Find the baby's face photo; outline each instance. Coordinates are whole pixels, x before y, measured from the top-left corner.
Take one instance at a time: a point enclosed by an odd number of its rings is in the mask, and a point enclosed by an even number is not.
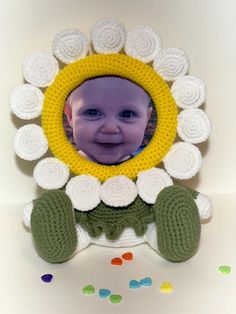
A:
[[[86,159],[102,164],[115,164],[129,159],[135,153],[142,143],[147,124],[153,109],[149,107],[150,99],[149,95],[140,87],[136,84],[126,79],[115,77],[98,77],[93,79],[85,81],[70,94],[66,102],[65,113],[69,123],[73,131],[73,137],[79,153]]]

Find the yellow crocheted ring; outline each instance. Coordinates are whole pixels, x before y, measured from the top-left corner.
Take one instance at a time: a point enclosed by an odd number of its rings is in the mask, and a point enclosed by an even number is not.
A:
[[[165,81],[149,66],[138,60],[126,55],[120,54],[96,54],[84,58],[66,66],[63,70],[61,70],[54,81],[48,88],[45,94],[45,98],[42,115],[42,126],[45,134],[48,140],[49,147],[54,155],[70,167],[71,172],[77,175],[82,174],[89,174],[95,176],[102,181],[106,180],[110,177],[123,174],[132,179],[137,177],[138,172],[151,168],[159,164],[171,147],[174,141],[176,135],[177,121],[177,108],[174,100],[171,95],[169,88]],[[63,125],[63,115],[65,100],[72,90],[78,86],[87,79],[107,75],[113,75],[129,79],[139,85],[148,92],[153,101],[157,111],[158,119],[156,130],[148,146],[134,158],[115,166],[101,165],[83,158],[78,153],[69,141],[65,133]]]

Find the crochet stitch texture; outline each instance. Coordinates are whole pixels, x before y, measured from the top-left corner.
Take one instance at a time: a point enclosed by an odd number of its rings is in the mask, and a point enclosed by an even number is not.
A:
[[[104,232],[106,236],[109,240],[115,240],[119,238],[124,229],[130,227],[134,229],[137,236],[142,236],[146,232],[148,224],[154,221],[154,212],[152,206],[145,203],[139,198],[141,197],[136,197],[135,201],[131,204],[125,207],[115,207],[108,206],[101,202],[94,210],[86,212],[75,211],[76,222],[82,225],[87,231],[91,237],[96,237],[100,235]]]
[[[90,31],[91,49],[85,35],[77,29],[68,29],[57,34],[53,41],[52,54],[36,51],[26,57],[23,66],[23,76],[27,83],[14,90],[11,96],[11,105],[13,113],[21,119],[31,119],[39,116],[42,110],[42,128],[33,123],[19,128],[14,139],[14,148],[17,155],[24,160],[39,160],[50,149],[54,157],[41,160],[34,169],[34,177],[38,185],[45,189],[51,189],[25,207],[24,220],[31,229],[34,243],[39,255],[48,262],[57,263],[66,261],[76,252],[85,248],[91,243],[104,245],[131,246],[135,244],[146,242],[166,259],[176,262],[184,261],[194,254],[198,246],[200,238],[200,219],[209,218],[211,213],[211,202],[207,197],[187,188],[174,185],[170,176],[176,179],[190,179],[199,171],[202,161],[200,150],[194,145],[206,140],[210,133],[211,126],[207,115],[199,108],[206,100],[206,85],[199,79],[189,75],[189,59],[183,50],[174,48],[162,48],[161,39],[158,33],[147,25],[140,25],[126,32],[124,25],[113,18],[99,20]],[[98,164],[83,158],[68,139],[63,122],[63,115],[66,99],[74,89],[88,79],[105,76],[116,76],[130,80],[144,89],[152,99],[158,118],[154,133],[148,145],[133,158],[121,163],[112,165]],[[161,161],[167,172],[160,174],[154,173]],[[182,142],[176,142],[176,130]],[[77,176],[69,180],[69,172]],[[67,182],[65,192],[60,190],[51,190],[64,188]],[[48,86],[44,94],[40,89]],[[96,183],[91,185],[91,175]],[[135,185],[131,180],[137,180]],[[172,85],[164,81],[173,82]],[[124,180],[119,180],[122,175]]]
[[[113,54],[103,55],[97,54],[88,56],[69,65],[62,69],[45,93],[45,98],[42,115],[42,126],[52,153],[60,160],[70,167],[71,172],[78,175],[82,173],[93,175],[103,181],[113,176],[121,174],[125,175],[134,180],[139,172],[157,165],[163,158],[169,150],[173,143],[176,135],[177,121],[177,110],[175,102],[165,81],[149,66],[140,61],[126,55],[118,54]],[[126,78],[138,84],[149,93],[156,107],[158,118],[158,124],[152,139],[147,147],[134,158],[126,162],[116,166],[100,165],[85,159],[79,155],[75,148],[71,144],[65,134],[62,117],[66,98],[70,92],[84,81],[90,78],[105,75],[113,75]]]
[[[155,218],[157,229],[157,238],[159,251],[164,258],[174,262],[183,261],[191,257],[195,252],[198,246],[200,239],[201,226],[197,207],[192,196],[187,189],[180,186],[174,185],[175,186],[168,187],[162,190],[158,196],[157,202],[154,204],[155,212]],[[193,191],[192,194],[196,194]]]
[[[200,221],[197,207],[194,200],[198,193],[190,189],[180,186],[174,185],[165,188],[160,192],[154,205],[149,205],[142,201],[139,197],[129,206],[115,209],[102,203],[93,210],[86,212],[80,212],[75,209],[75,218],[74,216],[71,201],[65,192],[58,190],[48,191],[35,201],[31,217],[31,224],[33,237],[38,254],[44,259],[49,262],[54,263],[62,262],[68,260],[76,250],[77,242],[77,238],[75,226],[76,222],[86,229],[90,236],[96,238],[104,232],[108,240],[117,240],[126,227],[130,227],[134,229],[137,236],[141,236],[145,234],[149,223],[155,222],[157,229],[157,240],[158,249],[163,257],[171,261],[179,262],[187,259],[192,256],[197,249],[200,237]]]
[[[75,250],[77,243],[77,237],[73,212],[72,204],[68,196],[62,191],[58,190],[46,191],[41,197],[34,201],[34,205],[31,217],[31,225],[33,238],[37,252],[43,259],[51,263],[56,263],[63,262],[70,258]]]

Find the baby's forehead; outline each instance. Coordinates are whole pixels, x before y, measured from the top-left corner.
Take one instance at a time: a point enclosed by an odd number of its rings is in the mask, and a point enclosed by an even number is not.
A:
[[[81,98],[86,99],[97,101],[97,98],[102,99],[108,98],[106,99],[110,100],[116,97],[122,101],[126,101],[127,99],[132,100],[143,102],[149,106],[150,98],[147,92],[141,87],[135,83],[127,79],[119,77],[111,76],[107,76],[105,77],[98,77],[88,80],[84,82],[73,91],[70,96],[71,101],[75,101]]]

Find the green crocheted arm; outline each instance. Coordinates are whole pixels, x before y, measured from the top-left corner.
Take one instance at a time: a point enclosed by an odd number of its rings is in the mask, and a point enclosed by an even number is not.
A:
[[[154,205],[156,229],[157,229],[157,244],[160,254],[165,258],[171,261],[178,262],[183,261],[191,257],[197,250],[200,238],[200,220],[197,206],[191,193],[185,188],[178,185],[174,185],[165,188],[160,192]]]
[[[199,194],[199,192],[190,188],[190,187],[183,186],[178,184],[175,185],[181,186],[185,191],[189,192],[187,193],[191,193],[189,194],[194,198],[192,199],[196,199]]]
[[[57,190],[45,192],[43,195],[33,202],[33,208],[31,216],[31,229],[35,247],[39,255],[45,260],[51,263],[56,263],[63,262],[69,259],[75,251],[77,244],[77,234],[76,232],[74,214],[72,204],[69,197],[63,191]]]
[[[192,189],[188,187],[184,186],[181,185],[182,188],[192,196],[197,206],[201,222],[202,221],[207,221],[211,218],[213,210],[213,207],[211,199],[207,196]]]

